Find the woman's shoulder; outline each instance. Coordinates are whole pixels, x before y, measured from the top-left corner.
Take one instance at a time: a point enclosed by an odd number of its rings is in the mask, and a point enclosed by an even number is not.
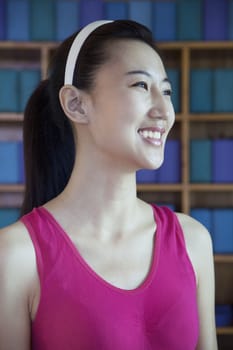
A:
[[[1,229],[0,230],[0,248],[2,253],[5,252],[4,256],[10,252],[15,253],[20,252],[21,249],[26,248],[27,244],[28,246],[30,241],[27,234],[27,230],[23,223],[19,220],[12,224]]]
[[[25,227],[20,221],[15,223],[0,230],[0,302],[1,306],[0,321],[0,330],[1,344],[7,348],[29,349],[30,339],[30,316],[32,308],[35,288],[36,267],[32,244],[31,243]]]
[[[186,243],[192,244],[193,245],[197,244],[199,246],[200,243],[204,244],[205,247],[211,245],[211,237],[209,232],[204,225],[195,219],[188,215],[181,213],[177,213],[178,212],[175,213],[183,231]]]
[[[17,222],[4,228],[0,229],[0,275],[1,275],[0,279],[5,278],[9,280],[13,279],[20,284],[20,279],[25,282],[29,282],[32,276],[35,266],[35,255],[32,243],[30,238],[24,225],[21,221],[17,221]]]

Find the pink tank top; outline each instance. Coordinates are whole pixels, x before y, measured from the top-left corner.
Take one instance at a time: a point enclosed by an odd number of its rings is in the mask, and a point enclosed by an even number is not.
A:
[[[39,306],[35,319],[32,324],[32,350],[195,350],[199,333],[195,275],[186,251],[182,230],[175,214],[167,208],[153,206],[154,214],[157,225],[154,242],[153,258],[150,270],[144,282],[134,290],[126,290],[115,287],[98,276],[82,257],[68,236],[50,213],[43,206],[35,209],[21,219],[27,227],[35,249],[37,264],[41,287],[41,294]]]

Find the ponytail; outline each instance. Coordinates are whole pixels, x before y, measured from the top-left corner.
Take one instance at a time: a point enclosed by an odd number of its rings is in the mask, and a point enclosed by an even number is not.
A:
[[[64,114],[58,102],[54,104],[50,96],[50,84],[49,80],[44,80],[39,85],[30,98],[25,110],[23,128],[24,150],[25,176],[25,190],[23,203],[21,213],[23,215],[29,212],[35,207],[42,205],[46,202],[55,197],[63,190],[67,183],[71,174],[73,168],[75,153],[74,139],[71,125],[67,118]],[[57,108],[53,108],[56,104]]]

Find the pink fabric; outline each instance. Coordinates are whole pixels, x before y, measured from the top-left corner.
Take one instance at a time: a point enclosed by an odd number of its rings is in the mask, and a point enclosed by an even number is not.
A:
[[[146,279],[138,288],[129,291],[115,287],[105,281],[92,270],[80,255],[76,248],[68,236],[48,211],[42,207],[35,209],[21,219],[27,227],[35,249],[41,286],[41,298],[37,314],[32,326],[32,350],[165,350],[195,350],[198,338],[198,318],[196,294],[196,284],[194,272],[186,251],[182,230],[174,213],[167,208],[153,207],[157,228],[154,240],[155,244],[151,269]]]

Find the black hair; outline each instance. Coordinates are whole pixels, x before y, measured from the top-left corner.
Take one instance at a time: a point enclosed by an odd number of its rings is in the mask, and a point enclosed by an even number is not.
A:
[[[59,101],[59,91],[64,84],[64,77],[66,61],[71,45],[77,34],[76,32],[59,45],[48,69],[48,78],[42,81],[33,93],[30,98],[25,109],[23,127],[25,174],[25,190],[23,203],[21,213],[23,215],[29,212],[35,207],[42,205],[62,192],[66,185],[70,177],[74,165],[75,155],[75,142],[71,124],[63,111]],[[146,43],[150,46],[155,49],[154,43],[151,32],[144,26],[136,22],[128,20],[117,20],[103,25],[94,30],[85,41],[78,56],[73,77],[73,85],[80,89],[90,91],[94,85],[96,71],[108,60],[111,50],[107,49],[114,40],[125,39],[139,40]]]

